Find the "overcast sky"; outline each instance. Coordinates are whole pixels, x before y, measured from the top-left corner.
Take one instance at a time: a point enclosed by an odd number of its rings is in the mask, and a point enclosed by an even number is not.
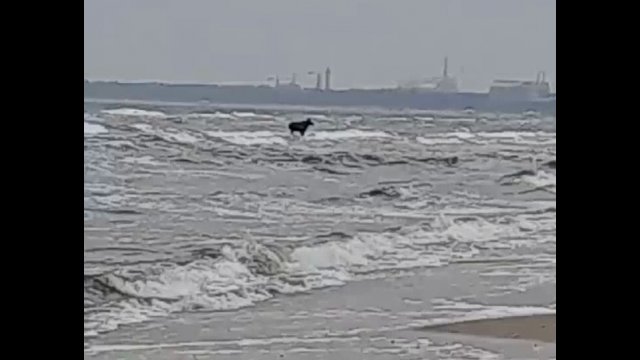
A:
[[[84,76],[89,79],[152,80],[195,82],[261,82],[278,73],[283,78],[296,71],[300,82],[311,86],[316,81],[305,72],[331,67],[333,85],[337,88],[354,87],[395,86],[398,81],[439,75],[442,70],[443,57],[448,54],[450,72],[458,77],[462,90],[486,90],[494,78],[534,79],[538,70],[545,70],[554,89],[556,74],[556,0],[84,0]]]

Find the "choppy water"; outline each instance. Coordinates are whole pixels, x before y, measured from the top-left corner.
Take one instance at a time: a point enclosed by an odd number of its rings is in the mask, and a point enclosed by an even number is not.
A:
[[[84,105],[84,281],[85,345],[121,328],[196,312],[245,311],[265,301],[317,289],[401,276],[417,269],[438,268],[469,262],[509,263],[485,269],[483,278],[512,278],[489,289],[490,294],[518,293],[541,284],[555,284],[556,214],[556,118],[534,119],[516,116],[436,115],[406,115],[326,114],[313,116],[315,124],[303,139],[287,134],[286,123],[304,119],[308,114],[301,112],[204,111],[194,107],[131,109]],[[439,301],[433,307],[443,315],[430,320],[441,321],[464,314],[472,316],[513,310]]]

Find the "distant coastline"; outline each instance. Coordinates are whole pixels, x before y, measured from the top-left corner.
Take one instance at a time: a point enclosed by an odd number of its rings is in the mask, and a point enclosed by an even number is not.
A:
[[[175,102],[199,102],[215,104],[311,106],[316,107],[372,107],[392,109],[441,110],[472,110],[476,111],[522,113],[532,111],[547,115],[556,115],[556,98],[554,93],[549,98],[531,100],[525,99],[499,99],[491,98],[488,93],[466,92],[450,93],[424,92],[408,89],[360,89],[330,90],[310,89],[298,87],[274,87],[266,85],[230,85],[142,82],[98,81],[84,80],[84,99],[96,99]]]

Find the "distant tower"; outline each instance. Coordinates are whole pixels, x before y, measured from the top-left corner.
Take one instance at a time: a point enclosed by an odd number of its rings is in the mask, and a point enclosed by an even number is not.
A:
[[[536,83],[544,83],[546,80],[546,75],[544,71],[539,71],[537,75]]]
[[[438,82],[436,88],[437,91],[443,93],[454,93],[458,91],[458,87],[456,78],[449,76],[448,69],[448,58],[449,57],[445,56],[442,77]]]
[[[291,81],[291,85],[296,85],[297,83],[297,75],[298,74],[294,73],[292,75]]]
[[[316,73],[316,88],[317,90],[321,90],[322,88],[322,76],[321,72],[317,72],[319,73]]]
[[[444,66],[443,73],[443,77],[446,78],[448,77],[448,57],[445,57],[444,60]]]
[[[325,72],[325,90],[327,91],[331,90],[331,71],[329,67],[328,66]]]
[[[277,75],[276,74],[275,82],[275,86],[278,87],[280,86],[279,76]]]

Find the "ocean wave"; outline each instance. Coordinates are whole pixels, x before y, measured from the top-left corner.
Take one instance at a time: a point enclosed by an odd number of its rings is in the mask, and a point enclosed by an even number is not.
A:
[[[537,189],[545,189],[554,193],[556,192],[556,174],[548,173],[544,171],[539,171],[532,175],[526,175],[521,177],[522,181],[532,186]]]
[[[441,137],[424,137],[420,136],[416,138],[416,141],[421,144],[428,145],[459,145],[463,144],[463,141],[457,138]]]
[[[326,115],[323,115],[319,114],[317,115],[309,115],[305,117],[308,118],[309,118],[313,120],[313,121],[324,122],[333,122],[334,120],[334,119]]]
[[[339,117],[322,120],[303,137],[290,135],[285,126],[288,120],[306,117],[303,111],[274,116],[237,112],[205,114],[197,113],[176,115],[186,121],[179,125],[155,119],[167,119],[164,113],[132,109],[109,110],[97,114],[105,119],[85,115],[85,336],[92,336],[122,326],[185,311],[217,311],[249,306],[282,294],[295,293],[377,277],[393,276],[422,267],[437,267],[467,261],[501,260],[534,249],[555,250],[555,195],[545,194],[538,202],[520,193],[540,190],[555,193],[555,133],[545,132],[549,126],[530,125],[526,129],[512,122],[450,124],[392,119],[383,123],[370,116]],[[154,254],[106,246],[115,242],[154,249]],[[498,179],[496,171],[506,174],[529,168],[528,158],[532,153],[541,159],[541,165]],[[87,126],[106,130],[97,136]],[[538,270],[525,270],[537,276]]]
[[[204,141],[204,137],[198,133],[190,133],[183,130],[178,129],[166,128],[162,128],[156,127],[150,124],[144,123],[132,124],[131,127],[136,129],[144,133],[152,135],[164,141],[172,143],[193,144]]]
[[[413,226],[376,233],[339,234],[317,239],[315,244],[301,245],[293,248],[262,244],[248,241],[195,252],[190,260],[124,268],[107,273],[85,276],[85,336],[112,330],[123,324],[143,321],[181,311],[213,311],[234,309],[250,306],[280,294],[296,293],[329,286],[338,286],[374,273],[425,267],[436,267],[477,256],[480,252],[475,245],[491,243],[493,249],[508,246],[508,240],[531,234],[528,228],[518,226],[518,220],[505,224],[468,216],[453,218],[439,216],[428,226]]]
[[[232,116],[242,119],[264,120],[272,120],[276,118],[272,115],[268,114],[259,114],[252,112],[241,112],[235,111],[237,112],[232,112]]]
[[[282,145],[287,145],[288,141],[282,137],[270,131],[209,131],[205,133],[211,137],[220,139],[236,145],[275,145],[273,144]]]
[[[140,109],[128,108],[121,108],[117,109],[103,110],[100,113],[114,116],[139,117],[151,117],[149,118],[158,117],[164,117],[168,116],[164,113],[159,111],[149,111]]]
[[[101,134],[109,132],[108,131],[104,126],[97,124],[90,123],[85,121],[84,124],[84,135],[94,135]]]
[[[358,197],[361,198],[382,197],[386,199],[395,199],[400,197],[401,193],[395,188],[391,186],[387,186],[383,187],[377,188],[360,193]]]
[[[379,131],[352,129],[346,130],[324,131],[318,131],[310,132],[304,139],[323,141],[341,141],[347,139],[356,139],[379,138],[390,138],[394,136],[386,132]]]
[[[556,175],[542,170],[535,171],[531,170],[524,170],[514,173],[502,176],[499,180],[500,184],[507,185],[526,184],[533,189],[526,190],[526,192],[541,190],[549,191],[555,194],[556,192]]]
[[[345,279],[339,273],[330,271],[318,271],[301,273],[299,264],[287,261],[287,254],[275,247],[270,247],[254,243],[247,243],[240,248],[222,247],[219,256],[202,257],[184,264],[173,263],[157,265],[143,269],[122,269],[110,273],[85,277],[85,336],[90,336],[102,332],[114,330],[121,325],[140,322],[181,311],[216,310],[227,310],[245,307],[270,298],[279,293],[294,293],[325,286],[342,285]]]
[[[84,121],[87,122],[96,122],[101,123],[99,122],[104,122],[104,119],[97,116],[93,114],[84,112]]]
[[[192,113],[184,116],[185,119],[190,120],[196,119],[215,120],[235,120],[238,118],[232,114],[220,112],[216,112],[214,113]]]

